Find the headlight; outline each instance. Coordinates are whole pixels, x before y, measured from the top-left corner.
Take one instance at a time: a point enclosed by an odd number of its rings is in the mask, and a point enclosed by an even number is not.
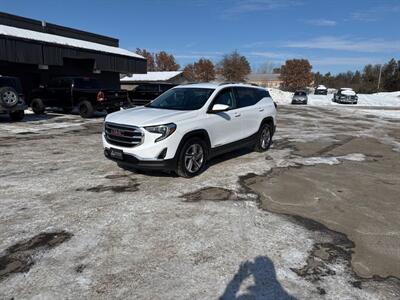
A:
[[[157,142],[161,141],[165,139],[171,135],[176,131],[176,124],[172,123],[169,123],[169,124],[154,126],[143,127],[147,130],[147,131],[152,133],[161,134],[161,136],[156,139],[155,142]]]

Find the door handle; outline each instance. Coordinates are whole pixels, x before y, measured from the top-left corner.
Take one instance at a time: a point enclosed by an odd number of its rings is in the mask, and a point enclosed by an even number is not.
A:
[[[242,115],[239,113],[235,113],[234,117],[235,116],[236,117],[240,117]]]
[[[264,110],[264,108],[260,108],[259,111],[259,112],[263,112]]]

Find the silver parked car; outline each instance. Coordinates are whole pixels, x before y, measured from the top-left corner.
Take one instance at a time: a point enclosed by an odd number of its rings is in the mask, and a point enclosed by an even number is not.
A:
[[[307,104],[308,102],[308,100],[307,91],[303,90],[296,90],[294,94],[292,100],[292,104]]]

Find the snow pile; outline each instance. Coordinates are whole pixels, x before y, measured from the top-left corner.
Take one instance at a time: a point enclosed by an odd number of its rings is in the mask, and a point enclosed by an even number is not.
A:
[[[358,94],[358,104],[355,106],[393,106],[400,107],[400,91],[396,92],[390,92],[370,94]],[[344,104],[340,104],[332,102],[333,94],[324,95],[320,95],[308,94],[308,105],[315,106],[328,106],[326,105],[344,106]],[[293,93],[283,91],[278,89],[272,88],[268,88],[269,91],[273,99],[277,104],[284,105],[291,104]],[[354,106],[352,105],[346,104],[345,106]]]
[[[273,100],[278,104],[284,105],[285,104],[290,104],[292,100],[293,94],[293,93],[280,90],[281,89],[272,88],[268,88],[268,90]]]

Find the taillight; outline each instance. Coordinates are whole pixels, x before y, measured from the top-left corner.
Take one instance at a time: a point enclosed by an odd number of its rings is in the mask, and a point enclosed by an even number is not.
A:
[[[97,101],[104,101],[105,100],[105,96],[103,92],[101,91],[99,91],[97,95]]]

